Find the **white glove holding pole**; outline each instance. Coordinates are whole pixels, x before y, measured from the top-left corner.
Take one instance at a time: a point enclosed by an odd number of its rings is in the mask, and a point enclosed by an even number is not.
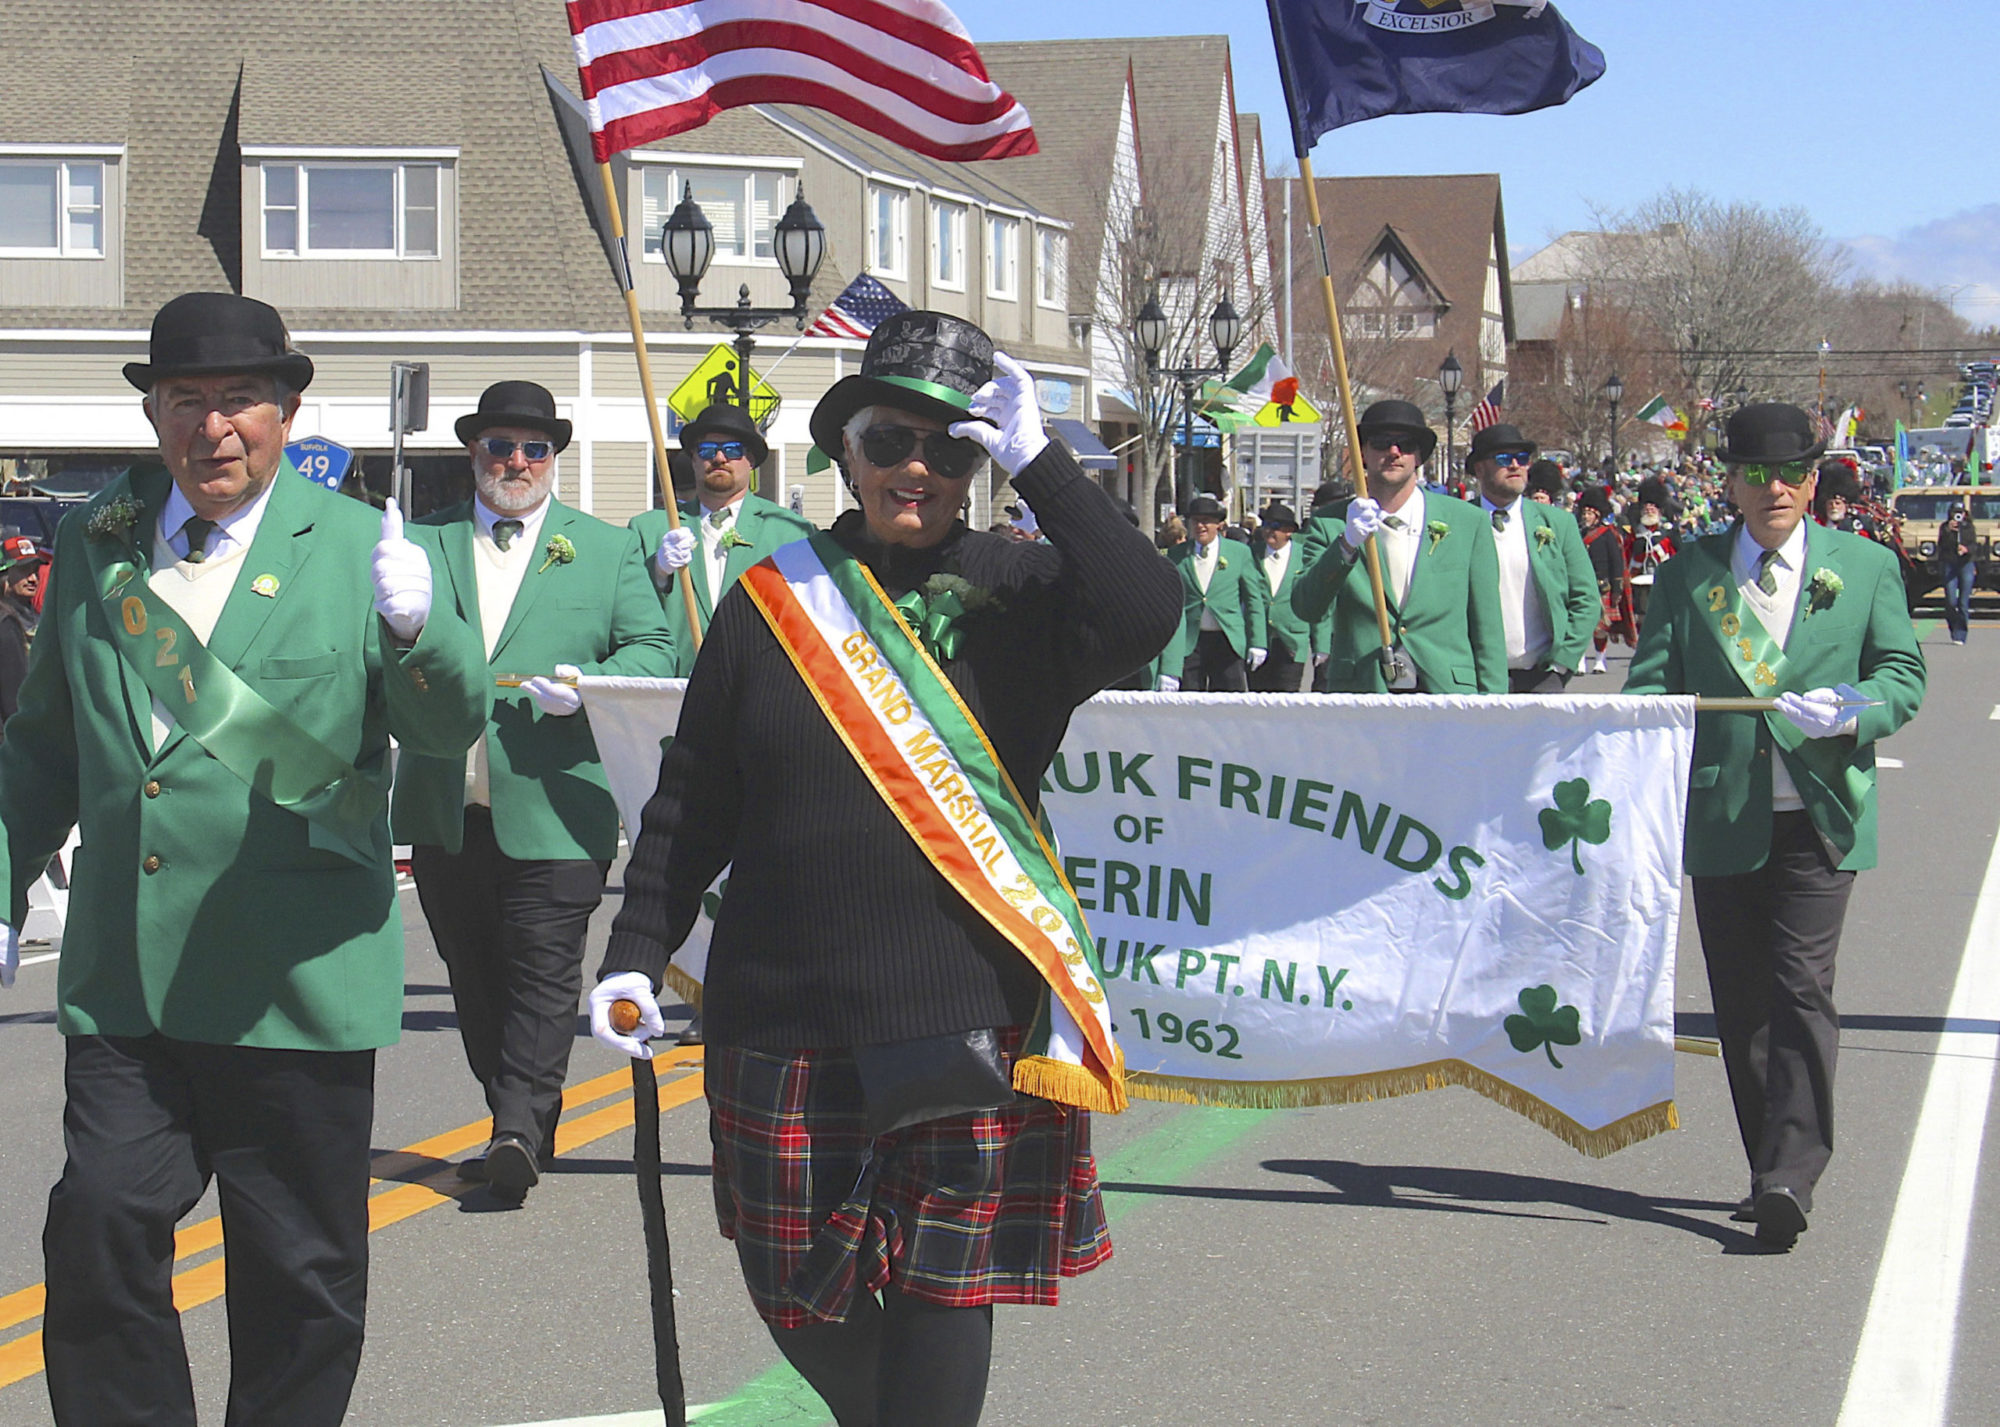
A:
[[[1776,710],[1810,738],[1818,739],[1854,734],[1858,725],[1858,714],[1850,711],[1852,705],[1865,702],[1865,696],[1848,683],[1832,688],[1818,688],[1802,694],[1787,692],[1776,699]]]
[[[1353,500],[1348,507],[1341,537],[1351,552],[1359,552],[1367,539],[1377,533],[1382,527],[1384,516],[1379,503],[1369,498],[1360,497]]]
[[[1049,446],[1035,392],[1034,378],[1017,362],[1004,352],[994,352],[995,377],[972,395],[969,409],[975,417],[988,418],[994,425],[978,420],[953,423],[947,430],[951,436],[975,441],[1012,476],[1019,473]]]
[[[4,947],[0,947],[0,989],[11,988],[15,981],[19,965],[19,929],[8,925],[5,929]]]
[[[555,666],[555,678],[537,676],[524,681],[520,688],[529,695],[544,714],[561,717],[574,715],[582,708],[582,691],[571,681],[581,678],[580,669],[575,665],[559,664]]]
[[[1247,652],[1245,661],[1249,670],[1254,671],[1258,669],[1266,662],[1268,655],[1268,650],[1252,647]]]
[[[663,534],[657,552],[657,566],[662,575],[669,576],[690,564],[698,545],[698,538],[694,530],[686,526],[668,528]]]
[[[649,978],[641,972],[621,972],[602,979],[591,990],[587,999],[592,1037],[608,1048],[637,1059],[652,1059],[653,1051],[647,1040],[665,1035],[664,1022]],[[620,1000],[629,1000],[639,1007],[641,1037],[623,1035],[610,1025],[611,1005]]]
[[[399,639],[408,643],[418,637],[430,613],[433,587],[432,572],[426,551],[404,536],[404,519],[395,499],[391,498],[384,507],[380,540],[373,550],[370,568],[374,591],[374,607]]]

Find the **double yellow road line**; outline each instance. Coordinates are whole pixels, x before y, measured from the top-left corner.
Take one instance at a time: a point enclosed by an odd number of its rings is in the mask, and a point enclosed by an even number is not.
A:
[[[446,1158],[482,1144],[491,1137],[491,1119],[483,1119],[375,1157],[376,1190],[369,1199],[369,1232],[374,1232],[460,1198],[480,1186],[457,1179],[455,1166]],[[564,1089],[567,1110],[611,1099],[614,1103],[566,1118],[557,1126],[556,1147],[559,1158],[633,1125],[630,1071],[623,1068]],[[207,1218],[178,1230],[175,1240],[175,1263],[203,1259],[173,1275],[173,1305],[182,1313],[222,1296],[225,1290],[224,1255],[212,1252],[224,1245],[220,1217]],[[701,1046],[661,1051],[653,1061],[663,1113],[701,1098],[704,1090]],[[0,1345],[0,1389],[41,1373],[44,1364],[42,1331],[38,1328]],[[0,1297],[0,1333],[41,1317],[47,1301],[44,1283]]]

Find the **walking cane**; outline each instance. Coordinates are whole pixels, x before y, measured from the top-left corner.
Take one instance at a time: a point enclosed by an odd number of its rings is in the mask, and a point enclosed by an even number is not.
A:
[[[657,1390],[663,1409],[665,1427],[686,1427],[686,1396],[679,1355],[670,1248],[666,1226],[662,1186],[659,1134],[660,1108],[655,1072],[651,1061],[634,1058],[632,1062],[634,1093],[634,1130],[633,1155],[644,1232],[650,1293]],[[641,1016],[636,1002],[618,999],[610,1006],[609,1023],[620,1035],[632,1035],[639,1027]]]

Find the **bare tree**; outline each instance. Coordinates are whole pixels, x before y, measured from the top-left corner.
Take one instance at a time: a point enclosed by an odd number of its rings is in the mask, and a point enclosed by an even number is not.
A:
[[[1611,409],[1603,387],[1613,373],[1623,380],[1626,395],[1619,409],[1618,447],[1625,453],[1668,443],[1661,430],[1632,417],[1656,393],[1694,418],[1694,405],[1677,385],[1678,367],[1670,360],[1663,360],[1652,350],[1648,327],[1610,291],[1578,284],[1569,291],[1557,335],[1546,351],[1529,354],[1518,351],[1509,379],[1509,403],[1521,425],[1552,447],[1566,447],[1579,462],[1590,464],[1611,448]]]

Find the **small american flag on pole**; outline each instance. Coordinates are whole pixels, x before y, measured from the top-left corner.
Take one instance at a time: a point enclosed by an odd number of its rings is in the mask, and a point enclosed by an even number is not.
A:
[[[1039,152],[1029,117],[1021,105],[992,82],[966,30],[947,6],[932,0],[566,0],[596,160],[704,124],[721,110],[753,104],[786,103],[822,109],[920,154],[948,161],[995,159]]]
[[[854,279],[807,330],[805,335],[850,338],[865,341],[880,322],[895,314],[906,310],[907,306],[879,281],[865,273]]]
[[[1504,379],[1492,388],[1486,396],[1472,411],[1469,418],[1470,429],[1475,433],[1498,422],[1501,416],[1504,402]]]

